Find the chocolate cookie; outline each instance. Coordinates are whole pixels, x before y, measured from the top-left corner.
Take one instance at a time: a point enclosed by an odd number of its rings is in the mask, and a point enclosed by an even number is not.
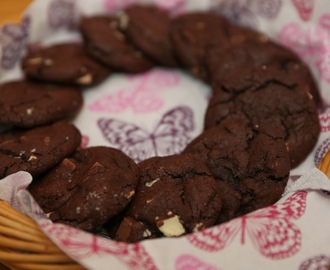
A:
[[[81,229],[90,230],[97,226],[105,223],[124,209],[132,199],[135,193],[135,189],[138,182],[138,168],[134,161],[120,151],[112,148],[99,146],[101,147],[93,147],[78,151],[71,157],[65,159],[57,166],[39,179],[33,181],[29,188],[31,193],[46,213],[51,212],[50,217],[53,221],[64,223]]]
[[[80,144],[81,138],[80,132],[71,124],[67,122],[58,122],[51,125],[39,127],[26,131],[18,130],[14,131],[10,131],[0,134],[0,157],[1,161],[0,170],[0,178],[19,171],[26,171],[36,176],[44,172],[48,169],[54,166],[77,149]]]
[[[82,45],[73,43],[69,43],[65,44],[60,44],[41,49],[38,51],[30,53],[23,59],[22,64],[23,70],[28,77],[44,81],[79,85],[86,86],[96,84],[102,81],[110,74],[110,70],[90,57],[88,55]]]
[[[106,16],[97,16],[93,17],[83,18],[80,23],[80,30],[85,40],[87,51],[94,57],[106,65],[115,69],[127,72],[137,73],[146,71],[153,67],[152,62],[148,59],[136,48],[132,46],[125,36],[119,29],[119,23],[118,18]],[[125,23],[123,17],[121,21],[122,27]]]
[[[218,223],[224,222],[238,216],[275,203],[281,196],[287,183],[290,169],[290,161],[285,142],[281,136],[282,131],[271,125],[263,126],[253,126],[240,121],[225,122],[219,126],[213,127],[205,131],[188,145],[183,153],[191,153],[197,156],[204,161],[217,181],[221,191],[222,205],[222,209],[218,219]]]
[[[51,85],[34,83],[27,81],[14,81],[1,85],[0,90],[1,94],[0,99],[0,124],[28,128],[47,124],[73,116],[82,106],[82,96],[80,91],[71,87],[59,87]]]
[[[278,68],[270,66],[265,71],[262,67],[258,69],[253,69],[253,72],[245,72],[245,68],[250,70],[249,66],[237,70],[237,74],[245,74],[241,79],[237,75],[232,77],[232,82],[227,77],[226,84],[216,87],[213,92],[213,95],[209,103],[205,117],[205,127],[206,129],[234,119],[240,119],[246,122],[260,125],[263,123],[268,123],[273,125],[282,130],[282,135],[286,142],[290,157],[292,167],[296,166],[304,160],[313,148],[318,138],[320,128],[317,109],[312,97],[301,88],[307,87],[299,84],[288,85],[285,80],[281,81],[281,76],[276,76]],[[246,87],[236,83],[241,80],[252,83]],[[263,75],[263,71],[267,73],[267,76]],[[268,70],[273,68],[274,72]],[[263,82],[255,85],[259,81]],[[268,75],[269,78],[265,79]]]
[[[139,183],[136,195],[129,207],[127,214],[128,219],[124,219],[117,232],[116,236],[118,240],[131,242],[148,238],[158,235],[173,237],[200,230],[212,226],[216,220],[221,210],[221,197],[215,180],[202,160],[190,154],[183,154],[164,157],[154,157],[141,162],[139,165],[140,173]]]
[[[189,70],[194,76],[199,77],[203,79],[207,79],[206,69],[204,64],[206,53],[209,47],[216,44],[221,44],[226,41],[227,36],[225,32],[226,27],[228,27],[228,22],[217,14],[206,12],[196,12],[179,16],[172,21],[170,29],[170,35],[176,55],[180,60]]]
[[[246,89],[252,87],[260,87],[268,81],[276,81],[282,84],[297,88],[311,95],[314,99],[316,103],[320,103],[320,99],[317,87],[309,69],[295,54],[287,49],[276,44],[269,40],[261,41],[254,39],[248,39],[231,45],[229,48],[213,47],[208,50],[206,59],[206,63],[211,82],[215,86],[219,88],[232,89]],[[253,79],[250,78],[253,73]]]
[[[220,49],[225,48],[230,48],[232,44],[239,44],[248,39],[258,40],[260,42],[264,42],[268,40],[264,35],[251,30],[236,26],[231,24],[222,17],[214,13],[208,12],[196,12],[179,16],[173,20],[170,29],[170,34],[174,49],[177,56],[181,61],[190,71],[194,75],[203,79],[208,79],[208,74],[206,64],[206,56],[209,49],[215,47]]]
[[[170,25],[171,21],[168,12],[155,6],[139,5],[133,5],[126,8],[120,18],[121,21],[127,21],[127,23],[122,24],[123,28],[122,29],[133,44],[145,54],[159,63],[165,66],[173,67],[177,66],[177,62],[175,58],[169,34]]]

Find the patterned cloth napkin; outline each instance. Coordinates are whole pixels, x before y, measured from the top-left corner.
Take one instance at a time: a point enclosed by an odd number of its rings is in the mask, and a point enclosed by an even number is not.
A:
[[[42,229],[70,256],[89,269],[106,269],[110,264],[113,269],[168,269],[185,270],[190,269],[207,270],[224,269],[326,269],[330,264],[330,230],[328,225],[330,221],[330,182],[324,174],[314,168],[330,148],[330,5],[324,1],[302,0],[189,0],[162,0],[146,1],[124,0],[36,0],[25,12],[21,25],[5,25],[0,31],[0,82],[22,78],[19,62],[27,50],[46,45],[69,41],[82,41],[76,26],[79,17],[101,13],[114,12],[134,2],[153,2],[177,14],[188,11],[213,9],[234,21],[266,33],[275,40],[293,49],[308,63],[319,86],[322,99],[325,105],[320,111],[321,134],[314,150],[299,167],[291,171],[290,181],[282,199],[276,204],[199,233],[178,238],[149,240],[134,244],[119,243],[83,232],[61,224],[52,224],[25,189],[32,179],[27,172],[19,172],[0,181],[0,197],[36,220]],[[202,131],[204,114],[211,91],[210,87],[179,70],[156,68],[149,72],[137,75],[113,74],[103,83],[95,87],[84,90],[84,107],[74,122],[83,134],[83,146],[108,145],[120,149],[138,162],[154,155],[168,155],[180,152],[188,143]]]

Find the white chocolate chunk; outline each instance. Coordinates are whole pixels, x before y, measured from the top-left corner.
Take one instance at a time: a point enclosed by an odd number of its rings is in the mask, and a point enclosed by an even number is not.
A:
[[[143,232],[143,237],[147,237],[151,236],[151,232],[147,229]]]
[[[93,78],[91,74],[89,74],[89,73],[77,79],[77,83],[84,85],[90,85],[88,84],[92,83]]]
[[[28,60],[28,63],[32,65],[37,65],[42,63],[43,62],[43,58],[41,57],[34,57],[36,58],[32,58]]]
[[[160,179],[161,178],[157,178],[152,181],[146,182],[145,185],[147,187],[152,187],[153,185],[153,184],[157,183]]]
[[[129,17],[126,13],[122,13],[122,14],[119,19],[119,25],[120,29],[125,30],[127,27],[129,23]]]
[[[36,156],[32,155],[31,155],[28,160],[28,162],[32,160],[36,160],[38,158]]]
[[[33,108],[28,108],[26,111],[26,112],[28,115],[32,115],[33,111]]]
[[[129,192],[130,193],[124,196],[128,199],[129,199],[136,193],[134,192],[136,191],[132,190]]]
[[[165,236],[169,237],[180,236],[184,234],[185,232],[185,230],[181,223],[180,224],[179,217],[176,215],[168,219],[163,220],[161,223],[162,223],[159,229]]]
[[[155,199],[148,199],[150,200],[146,200],[147,205],[148,204],[154,200]]]

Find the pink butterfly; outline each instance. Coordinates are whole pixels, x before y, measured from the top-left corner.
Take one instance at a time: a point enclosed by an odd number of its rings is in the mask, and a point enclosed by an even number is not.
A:
[[[104,0],[103,4],[105,9],[108,11],[115,11],[121,9],[123,9],[132,4],[138,1],[136,0]]]
[[[74,30],[76,27],[77,21],[77,17],[75,4],[74,0],[54,0],[49,4],[48,11],[48,15],[47,17],[49,26],[54,29],[65,28],[70,30]]]
[[[186,0],[154,0],[153,3],[161,8],[165,9],[170,10],[173,12],[177,12],[178,11],[182,12],[185,4]],[[104,0],[104,6],[106,10],[110,11],[114,11],[119,9],[123,9],[128,6],[135,3],[136,3],[140,2],[136,0]]]
[[[149,132],[141,128],[134,124],[128,123],[110,118],[102,118],[98,120],[98,125],[105,139],[112,145],[125,153],[137,162],[153,156],[165,156],[178,153],[182,151],[191,139],[189,133],[194,130],[193,111],[188,107],[180,106],[182,107],[177,107],[167,112],[156,126],[152,132]]]
[[[3,25],[0,29],[0,66],[4,69],[9,70],[13,68],[17,64],[24,53],[25,48],[28,40],[28,33],[31,21],[31,18],[28,16],[24,16],[21,24],[7,24]]]
[[[307,21],[310,19],[314,8],[314,0],[292,0],[292,1],[300,16],[302,20]]]
[[[160,109],[164,103],[163,99],[159,95],[159,91],[165,90],[178,84],[179,82],[179,76],[173,72],[161,70],[154,70],[143,74],[130,76],[129,78],[130,86],[121,89],[113,94],[108,94],[100,98],[93,103],[89,105],[89,109],[93,111],[115,113],[122,112],[130,108],[136,113],[146,113]]]
[[[175,264],[175,269],[178,270],[219,270],[221,269],[213,265],[207,263],[192,255],[184,254],[183,254],[176,259]]]
[[[186,0],[154,0],[154,4],[161,8],[169,11],[173,14],[177,14],[176,15],[180,14],[184,12],[186,8],[187,2]]]
[[[330,108],[327,108],[326,110],[319,114],[319,118],[321,126],[321,130],[322,132],[326,132],[330,131]]]
[[[247,215],[238,218],[232,221],[216,227],[205,230],[199,233],[187,236],[188,241],[195,246],[205,251],[214,252],[222,250],[234,240],[238,235],[243,246],[247,240],[248,235],[252,243],[263,256],[272,259],[283,259],[294,255],[300,250],[302,235],[300,229],[291,221],[299,218],[304,214],[306,206],[306,200],[307,192],[301,191],[292,195],[282,203],[264,208]]]
[[[152,259],[141,244],[128,244],[120,242],[117,242],[101,238],[86,232],[80,231],[71,227],[61,224],[43,224],[42,227],[62,245],[67,252],[76,259],[86,259],[95,256],[97,257],[107,255],[114,256],[131,269],[136,270],[155,270],[157,269]]]
[[[186,254],[184,254],[180,256],[175,260],[175,269],[178,270],[219,270],[221,269],[217,267],[202,261],[196,257],[192,255]]]
[[[238,24],[246,26],[255,28],[259,21],[258,16],[262,17],[269,20],[274,19],[278,16],[282,6],[282,0],[250,0],[246,1],[238,0],[222,0],[219,4],[215,6],[215,11],[219,13]]]
[[[84,149],[88,147],[90,139],[89,140],[89,136],[85,135],[82,135],[82,137],[81,144],[79,148],[82,149]]]
[[[328,270],[330,266],[330,256],[324,255],[318,255],[307,259],[303,262],[301,264],[299,268],[299,270]]]
[[[321,76],[324,79],[330,84],[330,37],[329,28],[325,21],[329,20],[324,17],[329,15],[325,15],[320,18],[318,25],[312,28],[305,30],[303,30],[300,24],[296,23],[290,23],[286,25],[280,30],[279,35],[279,40],[284,46],[288,47],[294,51],[308,63],[312,64],[318,69]]]
[[[329,13],[327,14],[323,14],[320,19],[319,22],[320,27],[324,30],[328,32],[329,35],[330,33],[330,15]]]

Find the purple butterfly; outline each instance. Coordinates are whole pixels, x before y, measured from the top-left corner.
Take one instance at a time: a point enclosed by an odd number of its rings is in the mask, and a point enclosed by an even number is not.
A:
[[[179,106],[165,113],[160,121],[154,129],[153,132],[149,132],[141,128],[134,124],[128,123],[114,119],[102,118],[98,120],[98,125],[101,130],[103,135],[108,142],[125,153],[137,162],[139,162],[150,157],[157,156],[165,156],[180,153],[191,140],[189,133],[194,130],[193,112],[191,108],[183,106]]]
[[[256,17],[251,11],[249,7],[245,1],[230,0],[230,1],[226,0],[214,8],[215,11],[225,17],[229,20],[237,24],[242,25],[248,27],[255,27],[257,23],[257,21]]]
[[[282,4],[282,0],[225,0],[218,4],[215,8],[216,12],[222,15],[235,23],[248,27],[256,27],[258,20],[257,15],[266,19],[272,19],[276,18],[281,8]]]
[[[0,52],[2,49],[2,57],[0,53],[1,60],[0,58],[1,67],[5,69],[12,69],[21,57],[25,48],[27,42],[28,34],[28,29],[30,22],[30,18],[26,16],[23,19],[21,24],[8,24],[4,25],[2,29],[0,29]]]
[[[330,257],[325,255],[319,255],[310,258],[306,260],[300,265],[299,270],[325,270],[329,269],[330,265]]]
[[[76,18],[75,5],[73,1],[72,0],[68,1],[64,0],[54,0],[50,3],[48,11],[48,18],[49,26],[53,28],[54,29],[65,28],[69,30],[74,30],[76,27]]]

